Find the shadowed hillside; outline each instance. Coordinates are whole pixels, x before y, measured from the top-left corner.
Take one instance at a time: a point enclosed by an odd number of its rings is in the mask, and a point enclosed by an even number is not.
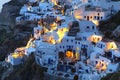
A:
[[[44,68],[41,67],[37,64],[36,63],[34,57],[33,53],[31,56],[30,54],[30,56],[25,63],[26,64],[20,65],[16,68],[14,68],[14,71],[6,78],[3,80],[42,80],[44,76],[43,71],[44,73]]]
[[[120,25],[120,10],[118,13],[114,15],[109,19],[105,21],[101,21],[99,26],[98,26],[100,31],[104,34],[106,38],[110,38],[111,40],[111,38],[119,41],[120,38],[115,39],[115,37],[111,35],[114,30]]]

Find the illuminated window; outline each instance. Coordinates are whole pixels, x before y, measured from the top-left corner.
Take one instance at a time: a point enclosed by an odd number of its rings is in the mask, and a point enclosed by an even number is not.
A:
[[[98,42],[100,39],[101,38],[98,38]]]
[[[61,41],[62,43],[62,40]]]
[[[72,51],[67,51],[66,53],[66,57],[69,58],[73,58],[74,55]]]

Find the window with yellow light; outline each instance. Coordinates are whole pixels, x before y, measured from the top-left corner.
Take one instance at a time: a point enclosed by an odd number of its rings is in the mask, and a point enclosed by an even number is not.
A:
[[[67,51],[66,53],[66,57],[69,58],[73,58],[74,57],[74,53],[71,51]]]

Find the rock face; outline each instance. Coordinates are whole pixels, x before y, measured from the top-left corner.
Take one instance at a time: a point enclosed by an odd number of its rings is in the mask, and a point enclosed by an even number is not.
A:
[[[3,8],[1,13],[0,14],[0,25],[6,25],[12,27],[10,28],[14,28],[15,23],[15,19],[19,14],[19,12],[21,8],[27,1],[25,0],[11,0],[11,1],[3,5]]]
[[[113,36],[117,38],[119,38],[120,36],[120,25],[113,31],[112,36]]]
[[[4,60],[5,56],[11,52],[13,52],[16,48],[21,46],[25,46],[29,38],[32,33],[32,28],[29,27],[28,29],[28,26],[23,26],[28,24],[20,25],[16,25],[15,23],[15,19],[18,15],[19,17],[19,12],[21,8],[27,1],[28,0],[11,0],[11,1],[3,5],[3,8],[1,13],[0,14],[0,56],[1,54],[0,58],[0,62],[2,60]]]
[[[98,27],[101,32],[105,35],[104,38],[107,38],[111,40],[111,39],[115,41],[120,41],[120,36],[119,31],[120,33],[119,28],[116,27],[119,27],[120,23],[120,11],[114,15],[109,19],[104,21],[102,21],[98,24],[100,24]],[[118,34],[117,35],[117,33],[118,33]]]

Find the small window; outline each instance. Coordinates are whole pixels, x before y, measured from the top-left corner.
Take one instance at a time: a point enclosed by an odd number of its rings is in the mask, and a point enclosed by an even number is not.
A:
[[[81,47],[83,48],[83,43]]]
[[[103,17],[100,18],[103,19]]]
[[[61,46],[60,47],[61,49]]]
[[[77,45],[77,40],[76,43]]]
[[[112,72],[112,69],[109,69],[110,72]]]
[[[73,42],[73,40],[70,41]]]
[[[67,41],[68,43],[68,38]]]
[[[98,20],[101,18],[98,16],[97,19]]]
[[[92,19],[92,15],[90,18]]]
[[[40,53],[40,51],[37,52]]]
[[[102,48],[102,44],[100,44],[100,48]]]
[[[64,45],[63,48],[65,48]]]
[[[89,29],[89,26],[87,26],[87,29]]]
[[[45,52],[42,53],[45,54]]]
[[[86,18],[86,16],[83,17]]]
[[[96,65],[98,62],[99,61],[96,61]]]
[[[93,17],[96,19],[96,16]]]
[[[100,15],[100,13],[97,14]]]
[[[92,30],[93,29],[96,27],[92,26]]]
[[[71,49],[71,46],[69,46],[69,49]]]

